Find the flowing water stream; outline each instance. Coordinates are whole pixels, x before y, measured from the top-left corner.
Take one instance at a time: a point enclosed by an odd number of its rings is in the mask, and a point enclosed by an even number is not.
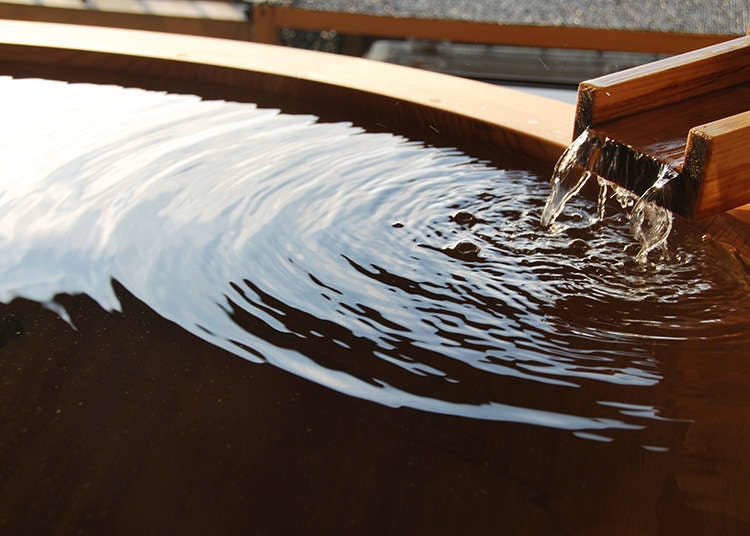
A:
[[[548,467],[531,495],[555,497],[566,488],[572,500],[600,505],[601,487],[572,492],[552,475],[571,467],[586,482],[595,458],[630,468],[627,476],[649,490],[696,468],[679,465],[686,450],[709,461],[697,465],[727,486],[701,494],[687,475],[679,485],[682,492],[663,500],[739,522],[750,521],[750,510],[743,501],[722,506],[722,489],[738,489],[740,471],[731,471],[750,436],[740,434],[750,412],[748,345],[750,341],[750,287],[746,267],[729,251],[702,236],[687,222],[675,221],[668,256],[650,263],[647,253],[663,244],[673,224],[657,208],[601,185],[599,201],[574,196],[586,178],[575,177],[568,167],[594,157],[579,139],[563,157],[564,171],[550,193],[543,179],[523,170],[494,168],[451,149],[429,148],[390,134],[371,134],[345,123],[328,124],[255,106],[121,88],[1,78],[3,127],[0,131],[0,294],[5,334],[0,337],[0,360],[8,386],[37,351],[46,356],[68,347],[63,361],[83,374],[94,364],[76,360],[88,345],[112,353],[126,341],[88,329],[92,315],[80,314],[82,298],[104,318],[127,318],[126,293],[166,323],[138,328],[145,348],[162,348],[182,332],[255,371],[261,362],[342,394],[321,427],[354,409],[381,425],[359,442],[371,448],[402,444],[424,425],[423,458],[471,475],[485,464],[530,457],[518,467]],[[433,439],[457,425],[472,440],[460,448]],[[277,394],[254,386],[252,398],[272,415]],[[31,315],[30,302],[55,313],[63,327],[43,329],[43,314]],[[467,497],[501,481],[495,472],[482,470]],[[298,456],[313,456],[318,444],[334,450],[335,437],[327,436],[299,448]],[[652,520],[654,499],[624,492],[633,501],[643,501],[643,519]],[[472,462],[454,450],[496,445]],[[400,489],[398,471],[379,473],[390,490]],[[550,445],[560,445],[559,465],[546,466]],[[172,379],[142,392],[170,394]],[[657,456],[650,470],[631,465],[645,456]],[[340,434],[359,419],[356,415],[330,433]],[[350,459],[344,439],[334,458]],[[389,419],[410,424],[387,433]],[[635,203],[634,217],[616,207]],[[451,486],[436,485],[430,493],[447,493]],[[261,416],[254,426],[264,430],[269,425]],[[644,242],[632,242],[631,226]],[[332,505],[321,497],[320,513]],[[3,437],[16,437],[10,423]],[[12,401],[0,403],[12,416]],[[181,348],[188,367],[190,349]],[[376,403],[361,408],[357,399]],[[16,397],[32,396],[26,387]],[[306,415],[316,413],[311,400]]]
[[[610,196],[608,192],[612,190],[611,196],[618,200],[622,209],[632,208],[630,215],[632,233],[641,245],[634,259],[641,264],[646,263],[651,252],[660,248],[667,253],[666,243],[673,225],[673,216],[670,211],[657,204],[658,198],[662,193],[665,186],[678,177],[678,173],[666,164],[660,164],[653,172],[655,173],[648,188],[641,196],[637,196],[628,190],[597,176],[599,191],[596,213],[596,217],[591,220],[593,225],[604,220],[607,201]],[[603,141],[595,134],[586,129],[574,141],[561,156],[555,167],[551,181],[552,190],[546,202],[541,218],[542,227],[550,228],[563,211],[567,203],[584,188],[587,183],[595,174],[592,170],[601,169],[618,172],[610,167],[619,163],[618,159],[601,148],[608,140]],[[648,176],[642,179],[648,181]]]

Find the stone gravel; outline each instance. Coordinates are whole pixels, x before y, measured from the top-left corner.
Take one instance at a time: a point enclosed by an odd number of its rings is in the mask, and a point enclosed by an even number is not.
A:
[[[284,4],[306,9],[397,16],[467,20],[513,24],[643,30],[714,34],[745,34],[750,18],[750,0],[658,0],[654,1],[614,0],[283,0],[265,0],[267,3]],[[263,4],[264,0],[253,0]]]

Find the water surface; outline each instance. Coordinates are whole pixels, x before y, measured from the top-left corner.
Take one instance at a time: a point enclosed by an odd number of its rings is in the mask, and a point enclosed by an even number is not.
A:
[[[28,319],[17,325],[19,303],[38,303],[60,317],[69,335],[99,349],[96,337],[71,310],[71,301],[85,295],[107,316],[124,311],[123,296],[130,296],[160,317],[226,355],[243,357],[247,368],[263,362],[348,396],[373,402],[397,422],[404,414],[390,408],[411,408],[439,429],[445,414],[468,422],[495,421],[497,428],[465,428],[475,441],[497,442],[510,433],[508,463],[529,448],[544,458],[547,446],[558,445],[561,465],[581,466],[584,480],[588,455],[631,467],[634,456],[656,457],[633,472],[631,484],[662,490],[647,498],[620,490],[651,521],[659,499],[713,516],[707,522],[733,527],[750,521],[740,454],[748,446],[750,302],[746,267],[729,251],[677,220],[667,253],[643,265],[633,260],[639,246],[631,238],[627,216],[613,201],[603,221],[592,222],[597,200],[574,198],[550,231],[538,224],[550,189],[545,179],[523,170],[494,168],[450,149],[429,148],[390,134],[369,134],[348,124],[321,124],[312,116],[294,116],[246,105],[111,87],[2,79],[4,127],[0,135],[4,171],[0,178],[0,299],[9,306],[7,336],[0,352],[9,355],[34,336]],[[533,493],[555,496],[551,467],[550,482],[536,481]],[[172,336],[149,335],[148,330],[138,335],[156,349]],[[377,426],[368,441],[399,441],[392,430],[380,438]],[[579,490],[579,501],[593,500],[601,488]],[[479,469],[489,454],[484,451],[470,466]],[[396,473],[383,476],[395,488]],[[340,397],[342,415],[351,403]]]

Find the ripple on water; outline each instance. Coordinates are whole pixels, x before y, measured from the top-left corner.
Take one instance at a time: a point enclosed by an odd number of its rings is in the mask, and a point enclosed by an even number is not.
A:
[[[60,293],[86,293],[109,310],[120,307],[111,285],[115,279],[161,315],[214,344],[251,361],[265,361],[339,391],[385,404],[476,418],[520,422],[567,429],[639,428],[658,411],[651,407],[626,414],[616,408],[632,399],[633,388],[649,389],[663,380],[659,363],[673,342],[691,340],[695,352],[710,355],[720,340],[722,352],[742,352],[750,331],[747,276],[742,266],[726,252],[677,221],[669,258],[646,267],[632,261],[628,222],[617,214],[608,216],[605,224],[590,224],[596,202],[578,198],[548,233],[538,223],[549,191],[545,181],[525,171],[494,169],[453,150],[429,148],[389,134],[369,134],[348,124],[321,124],[313,116],[293,116],[240,104],[111,87],[0,79],[4,94],[0,150],[6,165],[0,183],[0,297],[5,302],[19,296],[47,303]],[[614,405],[598,403],[620,397]]]

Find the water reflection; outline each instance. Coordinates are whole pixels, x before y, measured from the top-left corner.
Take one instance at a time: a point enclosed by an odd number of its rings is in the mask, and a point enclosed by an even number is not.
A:
[[[119,310],[114,280],[163,317],[219,347],[255,362],[266,362],[341,392],[383,404],[480,419],[517,422],[576,431],[597,430],[581,437],[606,440],[636,431],[649,448],[670,448],[659,427],[683,427],[694,418],[690,406],[675,406],[663,392],[675,345],[684,343],[702,360],[744,355],[750,323],[747,279],[741,265],[721,248],[692,234],[689,228],[678,229],[669,261],[645,267],[632,262],[628,225],[621,213],[609,210],[606,225],[590,225],[591,201],[576,200],[549,234],[538,227],[547,192],[542,181],[526,172],[494,170],[454,151],[426,148],[391,135],[365,133],[346,124],[318,124],[313,117],[289,116],[251,106],[114,88],[3,79],[5,128],[0,134],[0,149],[5,165],[0,184],[0,297],[5,303],[22,296],[54,307],[58,294],[87,294],[106,310]]]

